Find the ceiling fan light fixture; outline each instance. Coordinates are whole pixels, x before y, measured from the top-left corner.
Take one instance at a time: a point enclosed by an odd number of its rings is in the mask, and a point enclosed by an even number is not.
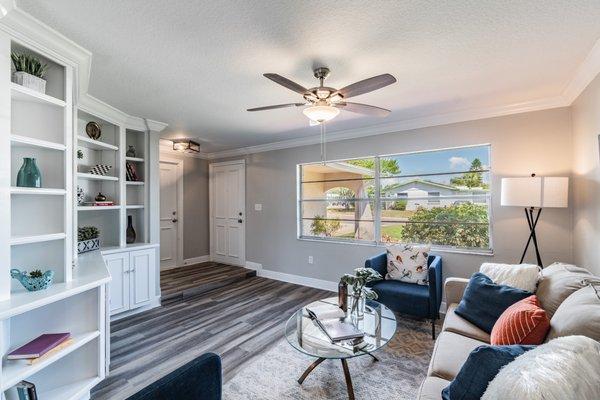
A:
[[[330,95],[330,91],[325,89],[317,89],[316,92],[316,96],[320,99],[325,99]]]
[[[343,100],[343,98],[340,94],[336,93],[329,98],[330,101],[334,103],[339,102]]]
[[[327,105],[317,105],[308,107],[303,110],[303,114],[313,121],[320,123],[328,121],[336,117],[340,113],[340,109]]]

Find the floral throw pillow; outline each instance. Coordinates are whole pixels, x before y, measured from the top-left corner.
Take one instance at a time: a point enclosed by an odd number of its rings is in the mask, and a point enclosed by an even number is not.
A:
[[[430,249],[430,245],[396,245],[387,247],[387,269],[386,280],[396,280],[424,285],[428,285],[428,257]]]

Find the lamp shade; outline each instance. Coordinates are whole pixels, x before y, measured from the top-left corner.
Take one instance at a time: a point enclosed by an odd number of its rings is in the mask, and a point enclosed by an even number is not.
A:
[[[513,178],[503,178],[501,182],[501,206],[541,207],[542,203],[541,194],[542,178],[538,177],[517,177]]]
[[[501,192],[501,206],[534,207],[541,208],[550,207],[561,208],[568,207],[568,177],[518,177],[514,178],[503,178]]]

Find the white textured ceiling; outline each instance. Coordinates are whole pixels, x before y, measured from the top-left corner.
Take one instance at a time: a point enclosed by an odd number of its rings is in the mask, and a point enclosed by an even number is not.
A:
[[[260,144],[317,134],[316,128],[310,128],[300,108],[248,113],[245,108],[298,101],[300,96],[262,77],[262,73],[275,72],[307,86],[314,86],[311,67],[325,65],[331,68],[332,74],[326,84],[339,88],[355,81],[386,72],[394,75],[399,82],[379,91],[356,97],[355,101],[389,108],[394,112],[384,120],[344,112],[329,126],[332,131],[467,109],[529,101],[559,95],[600,35],[600,3],[596,0],[501,1],[497,0],[413,1],[258,1],[130,0],[126,1],[90,0],[19,0],[17,4],[23,9],[94,53],[89,93],[128,113],[169,123],[165,137],[188,136],[200,138],[207,152]]]

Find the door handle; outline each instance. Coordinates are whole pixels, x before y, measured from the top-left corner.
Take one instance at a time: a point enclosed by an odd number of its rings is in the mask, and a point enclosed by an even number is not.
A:
[[[173,224],[174,223],[178,222],[178,219],[172,219]]]

